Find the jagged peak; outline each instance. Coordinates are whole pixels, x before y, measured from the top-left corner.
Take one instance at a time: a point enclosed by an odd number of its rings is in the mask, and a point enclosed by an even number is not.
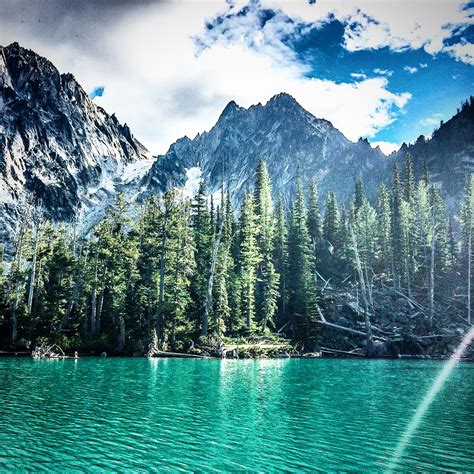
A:
[[[55,80],[60,80],[60,75],[58,70],[50,60],[30,49],[23,47],[18,42],[14,42],[5,47],[1,48],[2,53],[5,59],[8,68],[13,76],[17,76],[29,69],[38,71],[38,77],[42,77],[49,82],[51,77],[55,76]]]
[[[294,106],[302,107],[301,106],[298,102],[297,102],[295,98],[288,93],[284,92],[282,92],[275,95],[267,102],[266,106],[273,105]]]
[[[22,46],[17,42],[12,42],[7,46],[2,48],[4,52],[8,55],[19,55],[25,57],[36,58],[46,62],[54,67],[50,61],[46,58],[40,55],[34,51],[30,49],[26,48]]]
[[[229,115],[235,111],[241,109],[241,107],[237,105],[237,103],[233,100],[231,100],[226,106],[223,110],[220,116],[220,118]]]
[[[17,41],[11,43],[5,47],[2,46],[2,48],[10,50],[25,50]]]

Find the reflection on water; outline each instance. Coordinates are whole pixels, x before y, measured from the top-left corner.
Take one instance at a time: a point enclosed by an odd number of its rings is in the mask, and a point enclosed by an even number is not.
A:
[[[216,360],[83,358],[79,360],[35,361],[27,359],[0,359],[0,471],[37,470],[67,471],[78,470],[112,471],[116,470],[215,471],[228,470],[290,471],[339,470],[382,471],[387,469],[398,442],[422,395],[426,393],[442,366],[438,362],[422,361],[307,360]],[[402,470],[444,470],[473,471],[474,421],[473,405],[474,364],[458,364],[407,446],[398,468]]]

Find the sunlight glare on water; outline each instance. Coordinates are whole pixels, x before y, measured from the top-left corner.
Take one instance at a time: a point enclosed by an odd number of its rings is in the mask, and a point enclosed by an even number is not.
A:
[[[435,398],[446,383],[453,370],[455,365],[474,338],[474,326],[469,330],[466,334],[457,349],[446,363],[422,400],[401,438],[396,448],[395,453],[389,465],[388,472],[390,473],[396,470],[408,444],[415,433]]]

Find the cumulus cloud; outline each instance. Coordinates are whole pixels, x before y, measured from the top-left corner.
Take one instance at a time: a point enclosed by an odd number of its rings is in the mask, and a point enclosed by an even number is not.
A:
[[[349,138],[355,140],[361,136],[371,137],[395,120],[398,112],[411,97],[409,93],[393,93],[388,88],[388,81],[383,77],[367,79],[362,76],[349,83],[338,83],[320,78],[308,77],[308,66],[299,60],[283,39],[295,31],[295,23],[285,9],[293,3],[284,4],[285,12],[280,8],[262,13],[260,5],[255,2],[249,5],[247,14],[235,15],[240,6],[221,2],[158,3],[154,2],[104,2],[109,8],[100,7],[99,16],[93,7],[95,2],[83,2],[83,8],[71,12],[59,0],[48,2],[43,13],[43,2],[24,0],[23,9],[17,8],[0,17],[0,42],[4,44],[15,40],[49,58],[63,72],[73,72],[85,89],[91,91],[101,83],[107,92],[96,96],[95,101],[130,126],[139,139],[154,152],[163,153],[173,141],[184,135],[191,137],[213,126],[227,102],[233,100],[245,107],[265,101],[282,91],[292,94],[304,107],[315,115],[329,120]],[[211,26],[214,18],[220,18],[221,29]]]
[[[456,59],[464,62],[468,64],[474,65],[474,44],[465,42],[463,43],[458,43],[450,46],[446,46],[444,49],[451,55]]]
[[[367,75],[362,73],[350,73],[351,77],[358,79],[366,79],[367,77]]]
[[[393,74],[393,70],[384,69],[376,68],[372,70],[375,74],[384,75],[384,76],[391,77]]]
[[[472,45],[465,43],[446,45],[445,40],[451,36],[457,25],[467,24],[469,11],[453,0],[435,2],[413,1],[402,10],[398,2],[376,2],[369,0],[340,2],[321,0],[311,5],[303,1],[278,2],[274,0],[250,3],[237,1],[175,2],[148,0],[106,0],[102,2],[63,0],[18,0],[3,4],[0,19],[0,44],[16,41],[50,58],[61,71],[74,73],[86,90],[91,91],[95,101],[129,125],[141,141],[155,152],[165,152],[170,143],[184,135],[192,136],[212,127],[227,102],[232,99],[244,106],[268,100],[272,95],[284,91],[291,94],[314,115],[328,119],[348,137],[355,140],[360,136],[371,137],[394,121],[411,96],[408,92],[396,93],[390,91],[387,79],[394,71],[376,68],[372,71],[380,77],[368,78],[362,73],[352,73],[353,80],[347,83],[309,77],[309,66],[298,58],[288,41],[337,18],[344,27],[344,46],[351,51],[388,47],[395,51],[423,48],[431,54],[444,51],[465,62],[473,61]],[[410,15],[401,14],[409,7]]]
[[[284,12],[308,22],[317,24],[336,18],[344,24],[344,33],[345,47],[350,51],[357,51],[365,49],[378,49],[387,47],[394,51],[400,51],[423,48],[427,52],[433,55],[442,52],[447,52],[463,62],[472,63],[472,50],[467,42],[465,45],[446,46],[446,42],[458,32],[472,24],[473,4],[458,0],[413,0],[391,1],[356,0],[339,1],[329,0],[319,0],[314,3],[299,2],[295,1],[285,3]],[[264,0],[264,5],[277,6],[279,0]]]
[[[406,66],[402,69],[410,74],[414,74],[419,71],[418,70],[416,67],[408,66],[408,65]]]
[[[374,148],[379,147],[382,152],[387,156],[399,150],[400,146],[400,144],[384,141],[375,141],[370,143],[373,149]]]

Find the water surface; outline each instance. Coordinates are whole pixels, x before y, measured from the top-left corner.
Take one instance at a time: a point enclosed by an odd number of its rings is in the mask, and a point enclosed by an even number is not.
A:
[[[0,472],[32,471],[77,472],[144,471],[157,470],[161,472],[192,471],[332,471],[336,470],[381,471],[386,469],[400,437],[422,397],[442,366],[436,361],[328,360],[250,360],[230,361],[186,359],[84,358],[77,360],[0,359]],[[398,467],[404,470],[439,470],[474,471],[474,364],[462,363],[457,366],[412,439]]]

